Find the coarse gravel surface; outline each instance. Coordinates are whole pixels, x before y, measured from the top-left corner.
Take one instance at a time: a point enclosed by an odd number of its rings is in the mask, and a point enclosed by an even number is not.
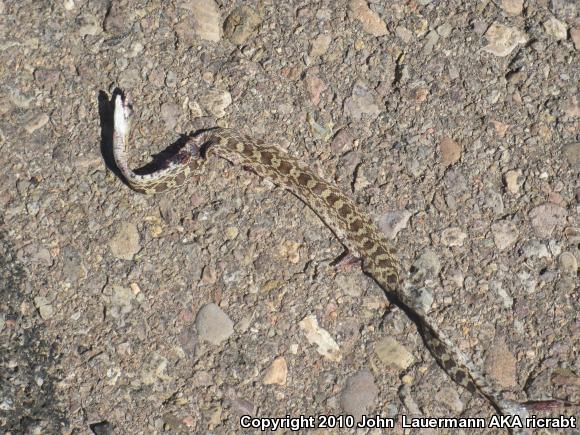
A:
[[[212,158],[184,188],[148,197],[131,191],[119,178],[111,158],[112,96],[121,91],[131,96],[135,110],[130,154],[134,168],[149,162],[150,157],[197,129],[225,125],[283,147],[350,195],[372,215],[397,247],[404,269],[421,283],[415,290],[417,302],[507,397],[524,400],[552,398],[580,401],[579,330],[580,191],[579,82],[580,17],[577,2],[562,0],[431,1],[427,0],[246,1],[220,0],[0,0],[0,269],[0,432],[14,434],[241,433],[240,416],[270,417],[332,415],[455,417],[490,417],[495,412],[488,403],[457,386],[435,363],[411,322],[357,266],[334,265],[343,248],[312,211],[287,192],[226,161]],[[332,427],[315,433],[355,432]],[[562,409],[541,414],[558,417]]]

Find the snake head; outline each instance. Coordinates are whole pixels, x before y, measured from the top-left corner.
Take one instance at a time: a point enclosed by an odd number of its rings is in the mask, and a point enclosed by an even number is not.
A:
[[[114,131],[122,137],[126,137],[129,131],[131,118],[133,113],[133,109],[128,96],[123,97],[121,94],[117,94],[115,98],[114,117]]]

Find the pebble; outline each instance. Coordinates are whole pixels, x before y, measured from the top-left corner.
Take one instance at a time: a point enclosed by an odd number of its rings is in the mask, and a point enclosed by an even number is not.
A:
[[[348,129],[344,128],[339,130],[332,139],[331,144],[331,149],[334,154],[339,154],[351,148],[355,139]]]
[[[226,19],[224,25],[224,36],[234,44],[239,45],[243,44],[256,32],[262,21],[262,19],[256,11],[250,7],[245,5],[234,9]]]
[[[428,289],[424,287],[414,287],[412,286],[408,289],[406,285],[406,292],[413,300],[414,307],[418,308],[425,312],[429,311],[433,304],[434,300],[433,293]]]
[[[522,171],[520,169],[507,171],[504,175],[504,182],[508,192],[514,195],[518,193],[520,188],[523,183],[522,176]]]
[[[496,339],[487,352],[485,364],[486,372],[504,388],[509,388],[517,386],[517,377],[516,364],[518,362],[503,339]]]
[[[482,49],[498,57],[504,57],[510,54],[518,44],[523,44],[528,40],[525,34],[516,28],[494,23],[493,23],[484,35],[488,39],[488,44]]]
[[[578,271],[578,262],[575,255],[571,252],[568,251],[561,253],[559,259],[560,269],[563,274],[576,275]]]
[[[417,260],[413,264],[413,268],[417,271],[413,274],[423,277],[427,279],[433,280],[437,278],[441,270],[441,266],[440,261],[435,251],[430,249],[426,249]]]
[[[494,243],[498,250],[502,251],[506,249],[514,244],[518,237],[518,230],[516,225],[509,221],[504,220],[496,222],[491,225],[491,230],[493,234]]]
[[[550,258],[551,256],[546,245],[536,240],[526,243],[522,249],[523,254],[527,258]]]
[[[522,286],[527,293],[530,294],[535,292],[537,284],[537,279],[533,276],[529,272],[524,270],[518,273],[518,279],[519,279]]]
[[[386,236],[388,238],[392,240],[397,236],[398,232],[407,227],[408,222],[412,214],[406,210],[397,210],[385,213],[378,218],[378,223],[379,227]]]
[[[266,385],[276,384],[279,385],[286,385],[287,377],[288,373],[288,369],[286,361],[284,357],[279,357],[275,359],[267,370],[262,381]]]
[[[103,26],[105,31],[112,34],[117,36],[122,34],[130,30],[130,26],[132,21],[123,13],[123,8],[119,7],[119,2],[112,2],[103,21]]]
[[[319,326],[316,317],[313,315],[309,315],[299,322],[299,327],[305,334],[307,341],[311,344],[315,344],[317,347],[317,352],[325,358],[329,360],[337,362],[342,359],[339,346],[327,331]]]
[[[411,31],[406,28],[402,26],[398,26],[395,30],[395,35],[401,39],[404,43],[409,43],[414,39],[414,35]]]
[[[75,7],[75,5],[74,0],[63,0],[63,6],[65,10],[70,11],[74,9]],[[4,12],[0,10],[0,13]]]
[[[365,0],[351,0],[349,6],[353,18],[360,22],[364,31],[376,37],[387,35],[388,31],[386,24],[379,16],[376,12],[372,11]]]
[[[365,369],[360,371],[348,379],[340,397],[340,405],[345,414],[354,416],[355,421],[359,421],[361,418],[373,404],[378,395],[378,389],[375,384],[375,380],[371,372]]]
[[[208,41],[217,42],[221,40],[221,18],[217,4],[214,0],[190,0],[185,3],[190,11],[193,18],[195,34],[201,38]],[[182,29],[183,31],[187,31],[186,29]]]
[[[32,243],[25,246],[19,251],[17,256],[18,260],[26,264],[33,265],[38,264],[36,265],[50,266],[53,264],[53,260],[49,250],[46,248],[35,243]]]
[[[446,407],[452,411],[454,415],[460,415],[464,409],[464,405],[459,396],[458,389],[451,387],[444,387],[436,393],[435,399],[439,402],[443,403]]]
[[[347,98],[344,104],[344,115],[355,120],[360,120],[364,115],[368,115],[371,119],[375,119],[381,112],[381,109],[376,102],[374,93],[369,90],[362,82],[356,82],[352,89],[351,96]]]
[[[320,34],[311,42],[311,46],[309,56],[314,59],[325,54],[329,47],[333,37],[329,34]]]
[[[133,310],[133,301],[135,300],[135,296],[131,288],[117,285],[112,285],[109,289],[105,289],[105,294],[109,293],[106,313],[107,317],[112,317],[116,319],[122,319]]]
[[[225,110],[232,103],[232,99],[231,95],[228,91],[215,89],[209,91],[199,99],[200,104],[214,117],[218,119],[224,117],[226,113]]]
[[[463,243],[466,237],[467,239],[467,234],[458,227],[451,227],[442,231],[441,236],[441,241],[443,245],[451,247],[454,246],[463,246]]]
[[[566,24],[560,21],[554,17],[551,18],[544,22],[543,26],[547,34],[552,36],[558,40],[567,40],[567,28]]]
[[[524,1],[522,0],[502,0],[501,3],[501,7],[508,15],[513,16],[517,16],[521,14],[523,10],[523,5]]]
[[[54,308],[51,303],[51,301],[47,298],[42,296],[34,297],[34,306],[38,309],[40,317],[44,320],[47,320],[53,317],[54,313]]]
[[[313,105],[318,105],[320,101],[320,95],[327,87],[325,83],[316,75],[313,73],[308,72],[304,79],[305,86],[310,96],[311,101]]]
[[[139,234],[136,225],[128,222],[125,222],[121,224],[116,235],[109,241],[109,247],[113,256],[120,259],[127,260],[132,260],[141,248]]]
[[[451,165],[455,163],[460,160],[461,154],[461,147],[458,143],[448,136],[444,136],[439,143],[439,148],[441,155],[441,164],[446,167]]]
[[[199,338],[214,345],[218,345],[229,338],[233,334],[234,330],[233,327],[234,323],[222,309],[217,305],[213,303],[208,303],[199,310],[196,317],[196,326]]]
[[[571,166],[576,167],[580,167],[580,142],[575,142],[564,145],[563,150],[564,155],[567,160]]]
[[[504,289],[501,282],[497,281],[491,281],[490,288],[497,294],[499,298],[502,303],[503,308],[509,309],[513,307],[514,300],[512,296]]]
[[[385,364],[389,366],[393,366],[403,370],[407,369],[415,360],[412,354],[402,345],[398,341],[391,337],[384,337],[382,340],[375,344],[374,350],[380,360]]]
[[[163,120],[165,124],[165,128],[167,131],[171,131],[175,130],[181,111],[179,106],[176,104],[171,102],[169,103],[162,103],[160,111],[160,115]]]
[[[92,15],[87,14],[79,17],[76,21],[79,26],[79,33],[81,37],[89,35],[94,36],[100,33],[102,29],[97,18]]]
[[[24,124],[24,128],[27,133],[30,134],[41,128],[48,123],[49,119],[48,115],[44,113],[38,114],[32,114],[26,118]]]
[[[565,224],[567,214],[565,209],[558,205],[551,203],[546,203],[532,209],[529,214],[532,226],[539,237],[545,238],[550,237],[553,231],[557,226],[561,226]]]
[[[577,28],[572,28],[570,31],[571,38],[574,44],[576,51],[580,51],[580,27],[575,27]]]

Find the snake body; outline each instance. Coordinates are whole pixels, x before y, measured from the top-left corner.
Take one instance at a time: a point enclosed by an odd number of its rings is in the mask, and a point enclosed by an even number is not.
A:
[[[470,361],[429,319],[426,313],[413,302],[402,290],[401,268],[395,251],[373,220],[356,205],[354,201],[337,188],[312,172],[309,167],[277,147],[246,136],[229,129],[217,128],[190,137],[186,145],[172,158],[167,160],[153,173],[142,175],[135,173],[128,165],[126,149],[132,112],[131,106],[118,94],[115,99],[113,150],[116,163],[130,187],[136,191],[148,194],[157,193],[183,184],[191,174],[195,173],[212,154],[230,161],[242,164],[261,176],[290,191],[298,197],[314,211],[350,252],[361,260],[363,271],[374,279],[377,284],[398,303],[415,322],[426,346],[437,362],[454,381],[471,392],[482,394],[499,413],[525,415],[532,405],[503,399],[486,381]],[[545,401],[541,404],[550,407],[554,401]]]

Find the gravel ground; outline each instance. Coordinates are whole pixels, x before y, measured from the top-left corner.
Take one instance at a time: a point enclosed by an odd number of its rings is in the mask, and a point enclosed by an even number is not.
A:
[[[318,1],[134,0],[0,0],[0,166],[0,311],[0,431],[15,433],[239,433],[240,416],[332,415],[488,417],[495,412],[485,401],[456,386],[434,362],[409,319],[398,308],[389,309],[382,291],[356,267],[338,267],[331,264],[343,248],[312,211],[286,192],[242,169],[215,158],[183,189],[153,196],[137,195],[119,180],[111,162],[111,96],[119,89],[132,95],[136,111],[132,154],[135,167],[190,131],[213,125],[229,126],[280,145],[355,198],[393,239],[406,270],[422,278],[417,297],[436,322],[506,396],[522,400],[551,397],[579,401],[578,312],[580,241],[580,205],[579,78],[580,20],[575,2],[562,0],[433,1],[323,0]]]

